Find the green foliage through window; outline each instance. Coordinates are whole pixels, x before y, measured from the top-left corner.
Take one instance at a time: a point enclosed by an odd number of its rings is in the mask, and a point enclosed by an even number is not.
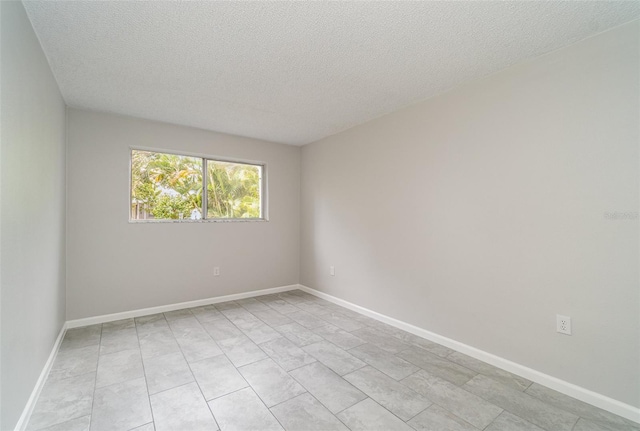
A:
[[[131,220],[158,219],[224,219],[261,218],[261,200],[262,166],[213,160],[179,155],[137,150],[132,150],[131,161]],[[205,182],[207,191],[205,198],[206,204],[206,211],[203,218],[203,191]],[[203,182],[203,171],[206,175]]]

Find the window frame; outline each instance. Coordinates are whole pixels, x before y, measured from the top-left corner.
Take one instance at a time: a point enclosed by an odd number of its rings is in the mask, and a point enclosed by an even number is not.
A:
[[[260,161],[211,155],[202,153],[138,146],[129,146],[129,166],[128,173],[129,177],[128,184],[129,189],[128,216],[128,222],[136,224],[139,223],[219,223],[242,222],[269,222],[268,199],[267,163]],[[203,190],[202,203],[202,219],[198,220],[191,220],[190,218],[178,219],[132,219],[131,203],[133,198],[133,178],[132,171],[133,151],[141,151],[181,156],[198,158],[202,159],[202,171],[203,177],[202,186]],[[260,167],[260,179],[259,183],[260,201],[260,218],[206,218],[208,197],[207,192],[208,183],[207,166],[209,161],[240,164],[256,166]]]

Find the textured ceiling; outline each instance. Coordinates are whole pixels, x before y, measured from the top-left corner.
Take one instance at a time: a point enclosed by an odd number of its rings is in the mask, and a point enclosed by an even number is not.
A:
[[[440,93],[463,82],[476,79],[522,61],[559,48],[639,17],[640,1],[613,2],[173,2],[25,1],[26,8],[67,104],[74,107],[117,113],[291,144],[309,143]]]

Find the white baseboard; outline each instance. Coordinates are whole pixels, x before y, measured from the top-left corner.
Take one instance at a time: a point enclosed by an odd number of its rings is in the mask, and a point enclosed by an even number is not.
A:
[[[67,328],[73,328],[109,322],[124,319],[177,310],[186,308],[190,308],[246,298],[298,289],[299,285],[295,284],[291,285],[252,291],[191,301],[139,309],[116,313],[66,321]]]
[[[48,376],[58,351],[67,329],[114,321],[128,318],[137,317],[164,312],[213,304],[223,302],[288,291],[298,289],[298,284],[247,292],[178,303],[135,310],[67,321],[61,329],[52,350],[18,422],[15,427],[15,431],[23,431],[27,425],[36,403]]]
[[[454,340],[365,308],[344,300],[302,285],[298,285],[300,289],[308,293],[369,317],[452,349],[517,375],[577,399],[635,422],[640,423],[640,409],[598,393],[503,358]]]
[[[437,343],[535,382],[582,401],[603,409],[633,421],[640,423],[640,409],[557,378],[516,363],[465,344],[379,313],[303,285],[297,284],[247,292],[160,306],[67,321],[62,327],[47,361],[15,428],[16,431],[23,431],[26,427],[34,407],[45,383],[67,329],[153,314],[241,299],[299,289],[318,297],[413,334]]]
[[[15,427],[15,431],[21,431],[25,430],[36,403],[43,388],[55,359],[67,328],[66,322],[60,330],[51,352],[46,362],[40,375],[23,411]]]

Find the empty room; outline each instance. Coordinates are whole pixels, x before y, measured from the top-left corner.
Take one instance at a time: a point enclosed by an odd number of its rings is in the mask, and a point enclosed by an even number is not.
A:
[[[640,1],[42,1],[0,0],[0,431],[382,430],[481,431],[640,431]]]

